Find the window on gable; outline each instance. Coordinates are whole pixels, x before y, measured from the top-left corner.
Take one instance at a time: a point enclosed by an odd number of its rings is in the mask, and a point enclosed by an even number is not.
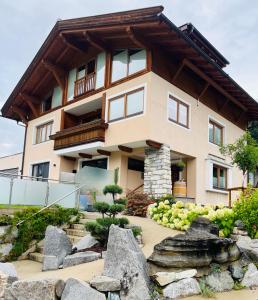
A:
[[[169,120],[182,126],[189,128],[189,106],[183,102],[174,97],[170,96],[169,95],[168,106],[168,116]]]
[[[146,50],[144,49],[126,49],[122,50],[118,50],[113,53],[112,64],[112,82],[116,81],[143,70],[146,68]]]
[[[219,146],[223,145],[223,127],[215,122],[211,120],[209,122],[209,142]]]
[[[46,98],[42,103],[42,112],[46,112],[50,110],[51,109],[52,101],[52,94]]]

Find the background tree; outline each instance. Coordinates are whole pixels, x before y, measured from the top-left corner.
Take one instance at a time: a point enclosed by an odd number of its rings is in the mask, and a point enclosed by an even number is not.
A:
[[[255,139],[258,144],[258,121],[253,121],[251,122],[250,122],[248,126],[248,130],[253,138]]]
[[[113,198],[113,202],[114,201],[117,194],[122,194],[123,190],[119,185],[115,184],[111,185],[106,185],[103,190],[103,194],[105,195],[107,194],[111,194]]]
[[[226,145],[221,147],[220,151],[223,155],[228,156],[230,157],[232,164],[236,165],[243,173],[243,181],[242,185],[244,186],[244,182],[248,171],[251,172],[255,172],[258,166],[258,144],[254,138],[253,138],[249,132],[246,132],[243,136],[238,139],[235,143]]]

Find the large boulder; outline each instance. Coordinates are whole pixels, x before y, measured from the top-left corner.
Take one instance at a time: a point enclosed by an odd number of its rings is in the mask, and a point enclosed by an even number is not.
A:
[[[247,255],[253,262],[258,263],[258,239],[251,239],[250,237],[246,236],[238,236],[238,239],[236,243],[241,252]]]
[[[252,263],[248,265],[248,268],[241,283],[243,286],[248,287],[253,287],[258,286],[258,271],[256,266]]]
[[[234,282],[231,276],[230,277],[230,272],[226,271],[222,272],[214,272],[206,277],[205,280],[207,285],[215,292],[220,292],[232,290],[234,285]]]
[[[99,242],[93,237],[89,234],[83,237],[75,244],[74,243],[73,249],[77,250],[78,251],[90,248],[98,244]]]
[[[114,291],[119,291],[121,288],[121,284],[119,279],[118,281],[118,279],[106,276],[96,276],[90,281],[90,285],[95,288],[99,291],[103,292]]]
[[[3,262],[7,260],[7,258],[11,251],[13,247],[12,243],[2,243],[4,244],[0,244],[0,261]]]
[[[131,299],[138,300],[147,300],[151,299],[149,288],[150,282],[146,260],[130,229],[122,229],[117,226],[113,225],[110,227],[107,251],[105,258],[103,275],[115,278],[121,281],[121,289],[120,296],[121,300],[127,300]]]
[[[90,285],[80,280],[79,280],[71,278],[66,281],[66,282],[64,290],[62,294],[61,300],[79,300],[83,299],[88,300],[86,299],[93,300],[106,300],[106,299],[105,295],[101,293],[90,287]]]
[[[70,255],[66,256],[63,261],[63,268],[64,268],[76,265],[93,261],[98,259],[101,258],[101,254],[96,252],[91,251],[88,251],[84,252],[80,252]]]
[[[64,287],[64,281],[57,279],[43,279],[41,280],[22,280],[14,282],[5,292],[5,299],[11,299],[28,300],[26,299],[35,300],[55,300],[60,297],[63,291]]]
[[[7,262],[5,263],[0,263],[0,272],[6,276],[8,284],[12,284],[13,282],[18,280],[18,277],[17,272],[15,266],[11,263],[7,263]]]
[[[216,227],[213,226],[208,219],[202,218],[201,217],[196,219],[188,230],[183,234],[179,234],[173,237],[168,237],[154,247],[154,251],[148,259],[150,263],[161,267],[170,268],[200,268],[209,266],[211,262],[222,263],[233,261],[238,259],[240,255],[239,251],[233,240],[219,237],[211,232],[216,232]]]
[[[231,275],[234,279],[239,280],[243,278],[244,274],[243,268],[242,268],[240,264],[234,263],[236,264],[233,264],[229,265],[228,270],[230,271]]]
[[[187,279],[183,279],[177,282],[174,282],[168,285],[163,291],[163,295],[165,299],[176,299],[180,297],[185,297],[200,294],[201,292],[200,287],[196,279],[192,278],[185,278]]]
[[[164,286],[169,284],[173,282],[188,278],[192,278],[193,277],[197,274],[197,270],[195,269],[192,269],[188,270],[180,272],[157,272],[153,277],[153,278],[160,286]]]
[[[53,257],[53,256],[57,258],[56,260],[55,267],[56,269],[56,265],[60,266],[63,262],[64,258],[72,252],[72,244],[70,240],[66,234],[63,230],[51,225],[49,225],[46,230],[44,244],[44,248],[43,252],[46,257],[43,262],[43,270],[48,270],[48,268],[49,264],[45,262],[45,259],[49,259],[49,257]]]

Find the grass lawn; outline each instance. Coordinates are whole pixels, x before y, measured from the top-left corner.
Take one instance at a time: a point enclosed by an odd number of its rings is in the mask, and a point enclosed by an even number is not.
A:
[[[42,208],[42,206],[30,205],[12,205],[4,204],[0,204],[0,209],[9,209],[7,208],[15,209],[19,209],[34,208],[40,208],[38,209]]]

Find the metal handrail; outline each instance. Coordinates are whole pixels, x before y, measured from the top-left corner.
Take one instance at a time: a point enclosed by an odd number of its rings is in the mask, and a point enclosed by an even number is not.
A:
[[[0,176],[2,175],[6,177],[15,177],[23,179],[23,178],[28,179],[40,179],[42,181],[53,181],[61,183],[65,183],[76,184],[76,182],[70,181],[63,181],[56,179],[47,178],[43,177],[30,176],[15,174],[8,173],[2,172],[0,170]]]
[[[18,222],[16,226],[18,226],[22,224],[24,222],[28,220],[32,217],[49,208],[65,198],[81,189],[84,186],[88,184],[84,184],[80,186],[79,187],[72,191],[67,194],[66,194],[58,199],[52,203],[44,207],[27,218],[19,222]]]

